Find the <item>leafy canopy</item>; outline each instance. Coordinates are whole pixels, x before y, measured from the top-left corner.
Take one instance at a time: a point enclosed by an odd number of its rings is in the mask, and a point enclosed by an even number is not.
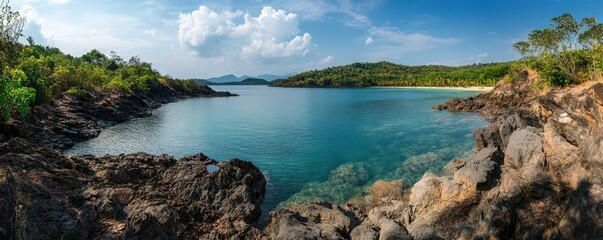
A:
[[[595,18],[590,17],[582,19],[579,23],[571,14],[565,14],[551,19],[551,24],[549,28],[535,30],[530,33],[526,41],[515,42],[514,47],[524,58],[524,62],[533,68],[537,68],[548,81],[554,85],[567,85],[587,80],[596,80],[601,78],[601,73],[603,69],[603,49],[602,45],[603,41],[603,24],[598,22]]]

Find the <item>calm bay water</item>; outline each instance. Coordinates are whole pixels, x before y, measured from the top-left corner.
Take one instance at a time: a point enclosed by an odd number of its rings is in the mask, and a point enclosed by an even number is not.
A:
[[[474,114],[442,112],[431,110],[431,106],[444,102],[454,97],[467,97],[479,94],[475,92],[450,90],[378,88],[356,89],[305,89],[271,88],[263,86],[213,86],[217,90],[223,90],[241,94],[237,97],[187,100],[162,106],[150,117],[133,120],[104,130],[99,137],[79,144],[65,153],[70,154],[87,154],[100,155],[138,152],[142,151],[155,154],[165,153],[179,157],[200,152],[219,161],[237,158],[252,161],[268,178],[267,194],[263,208],[265,213],[281,204],[317,198],[334,202],[345,202],[378,179],[390,180],[404,178],[407,185],[413,184],[427,171],[438,172],[450,160],[473,153],[475,143],[471,135],[472,131],[488,123]]]

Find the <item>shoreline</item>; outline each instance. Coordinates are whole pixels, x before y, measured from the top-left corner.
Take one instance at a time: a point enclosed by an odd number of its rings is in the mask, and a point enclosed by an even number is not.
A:
[[[425,89],[446,90],[455,90],[472,91],[489,92],[495,87],[437,87],[417,86],[411,86],[413,87],[407,86],[372,86],[368,88],[396,88],[407,89],[405,88],[412,89]]]

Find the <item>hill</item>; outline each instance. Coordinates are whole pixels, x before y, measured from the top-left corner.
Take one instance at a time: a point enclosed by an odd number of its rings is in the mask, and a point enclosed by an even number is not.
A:
[[[194,79],[195,82],[202,85],[253,85],[268,85],[271,83],[268,81],[263,79],[257,78],[253,78],[249,77],[241,81],[223,82],[215,82],[207,80],[201,79]]]
[[[493,86],[510,71],[511,62],[499,63],[477,64],[455,67],[436,65],[408,66],[383,61],[376,63],[354,63],[349,65],[333,67],[320,70],[315,70],[306,72],[281,80],[273,82],[272,86],[281,87],[358,87],[384,86]]]
[[[271,74],[264,74],[256,76],[256,78],[264,79],[268,81],[272,81],[276,80],[283,79],[293,76],[294,74],[277,75]]]
[[[235,82],[241,81],[246,79],[249,78],[250,78],[250,76],[244,75],[240,77],[238,77],[232,74],[228,74],[220,77],[215,77],[207,79],[206,80],[210,82],[218,83]]]
[[[218,83],[210,84],[211,85],[268,85],[271,83],[266,80],[257,78],[247,78],[241,81],[235,82]]]

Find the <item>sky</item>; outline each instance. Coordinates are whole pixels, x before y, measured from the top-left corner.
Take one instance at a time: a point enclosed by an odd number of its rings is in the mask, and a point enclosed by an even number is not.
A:
[[[113,51],[127,59],[132,56],[138,56],[164,74],[180,78],[207,78],[229,74],[254,76],[262,74],[289,74],[356,62],[369,62],[386,61],[409,65],[439,64],[451,66],[513,60],[520,57],[511,47],[514,42],[525,39],[531,30],[547,27],[552,18],[568,12],[577,18],[594,17],[603,21],[603,0],[363,0],[214,0],[206,1],[178,0],[98,0],[11,0],[10,5],[28,19],[23,35],[33,37],[36,43],[60,48],[64,52],[78,57],[94,48],[107,54]]]

